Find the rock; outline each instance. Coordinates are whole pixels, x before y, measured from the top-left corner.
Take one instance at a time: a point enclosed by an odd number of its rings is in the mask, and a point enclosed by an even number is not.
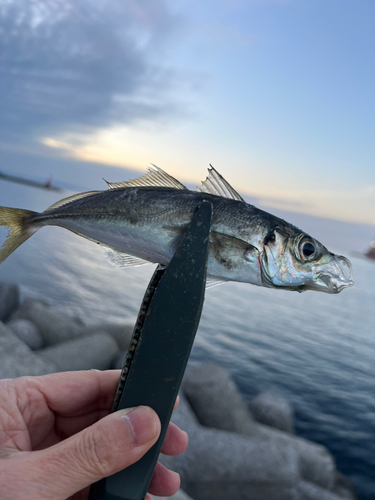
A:
[[[194,500],[189,496],[181,489],[179,489],[173,496],[169,497],[155,497],[156,500]]]
[[[298,500],[342,500],[347,497],[338,496],[338,495],[330,491],[325,490],[317,486],[307,482],[301,482],[298,486]]]
[[[52,363],[41,358],[36,354],[9,328],[0,321],[0,379],[7,378],[12,378],[29,375],[42,375],[55,372],[56,368]]]
[[[293,413],[291,408],[287,401],[284,398],[277,394],[272,392],[267,391],[261,393],[255,397],[249,405],[249,408],[255,420],[261,423],[285,432],[293,433]]]
[[[250,482],[233,483],[228,483],[228,481],[224,480],[220,482],[211,483],[207,482],[203,483],[198,483],[189,487],[190,494],[193,495],[195,500],[252,500],[306,500],[299,497],[297,492],[294,486],[287,487],[283,485],[259,484],[254,484]]]
[[[200,423],[204,426],[227,431],[251,435],[254,428],[254,423],[245,403],[235,384],[224,369],[214,364],[201,364],[194,367],[189,367],[184,377],[182,385],[182,389],[185,395],[196,415]]]
[[[323,446],[299,437],[288,434],[261,424],[255,424],[256,434],[257,439],[268,441],[276,442],[278,446],[292,447],[299,457],[299,469],[302,478],[307,481],[326,489],[332,489],[335,481],[335,464],[332,456],[328,450]]]
[[[27,308],[32,306],[33,305],[38,305],[49,308],[50,307],[49,303],[45,300],[41,298],[35,297],[27,297],[19,306],[19,308]],[[12,315],[11,319],[18,319],[18,313],[19,309],[16,309]]]
[[[17,308],[19,305],[19,289],[17,285],[8,283],[0,282],[0,321],[6,321]]]
[[[34,324],[27,320],[19,319],[10,321],[7,325],[8,329],[9,328],[31,349],[35,351],[41,349],[43,346],[43,338]]]
[[[256,500],[294,500],[294,490],[299,481],[298,457],[295,451],[290,447],[285,446],[279,447],[276,442],[266,442],[225,431],[207,428],[200,425],[182,393],[179,406],[171,420],[189,433],[189,445],[185,453],[177,457],[160,456],[160,461],[165,465],[176,471],[181,475],[182,487],[194,500],[226,500],[231,499]]]
[[[92,335],[78,338],[46,348],[38,352],[39,356],[47,362],[51,362],[57,367],[57,371],[66,371],[95,369],[104,370],[110,368],[114,359],[119,353],[117,344],[111,336],[103,332],[99,332]]]
[[[303,479],[324,488],[332,489],[335,479],[335,466],[333,458],[325,447],[303,439],[255,422],[250,417],[239,391],[225,370],[214,365],[208,364],[202,364],[188,369],[183,381],[182,388],[192,407],[197,416],[200,423],[214,428],[243,434],[262,441],[270,441],[278,448],[284,447],[293,449],[298,456],[299,467]]]
[[[120,324],[103,324],[95,326],[88,326],[83,329],[82,334],[85,335],[92,334],[98,332],[105,332],[111,335],[116,341],[120,350],[123,351],[127,351],[132,335],[136,319],[125,321]]]
[[[43,338],[44,346],[54,345],[71,339],[80,336],[83,329],[81,321],[64,315],[51,309],[44,301],[32,298],[27,298],[22,304],[18,310],[13,314],[11,319],[23,319],[31,321],[37,328]]]

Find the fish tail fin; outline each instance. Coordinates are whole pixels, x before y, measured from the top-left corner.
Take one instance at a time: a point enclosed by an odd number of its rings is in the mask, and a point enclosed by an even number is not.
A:
[[[36,231],[35,227],[31,228],[27,223],[29,217],[37,213],[32,211],[5,207],[0,207],[0,226],[8,227],[8,235],[6,240],[0,250],[0,264],[19,246],[23,243]]]

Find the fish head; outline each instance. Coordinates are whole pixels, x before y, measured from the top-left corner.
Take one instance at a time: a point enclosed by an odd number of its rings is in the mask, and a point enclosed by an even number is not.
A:
[[[347,258],[331,253],[317,240],[293,227],[282,227],[271,230],[264,238],[261,259],[261,265],[263,286],[274,287],[281,287],[295,291],[315,290],[333,294],[337,294],[342,290],[353,285],[351,264]]]

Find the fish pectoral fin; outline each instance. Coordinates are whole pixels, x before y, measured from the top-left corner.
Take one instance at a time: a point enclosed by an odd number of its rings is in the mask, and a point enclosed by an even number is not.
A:
[[[258,254],[258,249],[254,246],[247,242],[237,237],[218,232],[212,231],[210,233],[210,246],[216,247],[216,250],[220,251],[220,250],[228,252],[237,253],[237,252],[250,254],[251,253]]]
[[[201,192],[208,193],[220,196],[225,198],[232,199],[239,201],[245,201],[231,186],[215,169],[211,164],[208,170],[209,173],[205,181],[203,181],[201,187],[197,187],[195,191]]]
[[[207,277],[206,282],[206,289],[214,287],[222,284],[226,282],[219,279],[211,277]]]
[[[178,189],[183,190],[187,190],[187,187],[185,186],[176,179],[155,165],[151,164],[152,165],[145,174],[138,178],[130,181],[119,182],[115,183],[105,181],[110,189],[117,189],[129,187],[164,187]]]
[[[147,264],[151,264],[151,262],[123,253],[113,250],[112,248],[106,247],[105,257],[108,262],[115,267],[119,268],[132,267],[137,267],[142,266]]]
[[[243,240],[236,237],[213,231],[210,235],[209,251],[216,263],[226,269],[229,274],[238,272],[238,271],[245,263],[245,261],[252,263],[257,261],[259,256],[258,250],[251,244]]]

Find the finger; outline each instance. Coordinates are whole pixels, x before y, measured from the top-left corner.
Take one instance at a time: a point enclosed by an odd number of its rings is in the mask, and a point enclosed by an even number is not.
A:
[[[179,405],[180,399],[179,395],[178,395],[175,402],[174,406],[173,411],[177,409],[178,405]]]
[[[60,415],[56,416],[55,423],[55,429],[57,434],[61,439],[65,439],[91,425],[108,414],[109,412],[109,407],[108,409],[94,410],[91,412],[83,415],[75,416],[67,415],[69,416]],[[178,395],[174,406],[174,410],[178,407],[180,399]]]
[[[74,416],[87,414],[95,410],[109,409],[111,405],[120,375],[120,370],[111,370],[105,371],[91,370],[89,371],[84,371],[57,373],[35,378],[33,380],[33,384],[35,381],[36,387],[44,396],[50,409],[62,415],[69,415]]]
[[[109,406],[105,409],[96,409],[90,412],[86,406],[87,413],[83,415],[71,416],[73,415],[56,415],[55,420],[55,432],[51,438],[50,434],[48,440],[39,441],[33,440],[32,447],[33,450],[42,450],[57,443],[61,440],[71,436],[98,421],[109,413]],[[174,410],[176,409],[179,403],[179,396],[177,396],[175,403]],[[173,453],[165,452],[165,454],[179,454],[183,452],[184,451]],[[83,407],[81,411],[84,411]]]
[[[171,422],[170,422],[166,432],[165,438],[162,446],[161,451],[164,454],[173,456],[182,454],[186,449],[188,445],[188,437],[187,433]]]
[[[56,416],[55,421],[54,430],[47,434],[41,441],[36,441],[35,436],[31,436],[33,450],[42,450],[48,447],[52,446],[92,425],[109,414],[109,410],[104,410],[94,411],[86,415],[74,417],[70,417]]]
[[[55,422],[55,426],[56,432],[61,439],[64,439],[71,436],[92,425],[109,414],[109,409],[101,410],[94,411],[88,414],[74,417],[61,417],[56,418]]]
[[[158,496],[171,496],[176,493],[180,486],[180,478],[179,474],[175,472],[168,469],[158,462],[156,465],[155,469],[148,491],[152,494]]]
[[[150,407],[138,407],[137,408],[118,411],[105,417],[90,427],[52,447],[38,453],[37,459],[30,464],[43,475],[42,482],[45,486],[41,500],[53,498],[57,500],[64,499],[87,486],[103,478],[111,475],[127,467],[141,458],[156,441],[160,433],[160,421],[156,414]]]
[[[76,433],[91,425],[108,414],[110,406],[105,409],[96,409],[83,415],[73,416],[57,415],[55,421],[55,430],[57,435],[60,439],[64,439],[71,436]],[[174,411],[178,406],[180,398],[177,396],[174,407]],[[44,447],[42,442],[38,447],[32,449],[43,449]],[[54,444],[58,442],[56,438],[56,442],[50,444],[50,445]]]

